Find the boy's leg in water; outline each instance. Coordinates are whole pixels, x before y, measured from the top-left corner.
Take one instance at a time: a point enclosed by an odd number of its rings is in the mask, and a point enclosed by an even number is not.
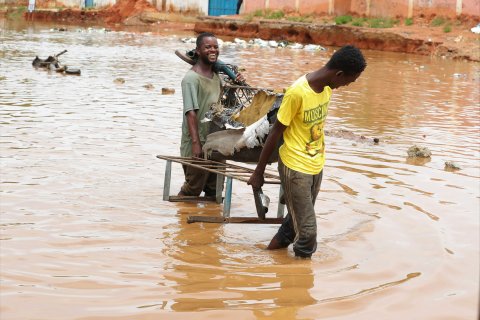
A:
[[[323,171],[317,175],[310,175],[297,172],[288,168],[279,159],[279,171],[285,193],[285,197],[288,213],[283,223],[269,245],[267,249],[275,249],[288,247],[290,243],[294,242],[294,251],[296,256],[305,257],[309,257],[315,252],[317,244],[316,239],[316,219],[314,209],[315,200],[319,192]]]
[[[178,195],[181,196],[199,196],[201,192],[202,192],[209,175],[208,176],[209,172],[207,171],[190,166],[183,165],[183,169],[185,174],[185,181],[181,188],[181,189]]]

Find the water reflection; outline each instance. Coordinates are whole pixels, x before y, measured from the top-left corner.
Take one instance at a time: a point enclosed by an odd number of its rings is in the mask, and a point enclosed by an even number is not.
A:
[[[203,311],[213,309],[242,309],[253,310],[256,317],[260,319],[270,317],[288,319],[292,319],[301,308],[313,304],[317,301],[310,295],[309,290],[314,286],[314,277],[310,260],[291,261],[292,257],[286,257],[284,252],[269,252],[259,249],[254,253],[243,252],[239,256],[231,255],[232,251],[238,251],[230,244],[223,241],[223,225],[215,224],[186,224],[187,215],[212,215],[212,210],[198,210],[198,208],[179,208],[177,214],[179,218],[179,223],[166,227],[173,232],[166,232],[166,238],[170,239],[164,253],[175,260],[166,278],[173,283],[177,293],[171,305],[172,310],[184,312]]]

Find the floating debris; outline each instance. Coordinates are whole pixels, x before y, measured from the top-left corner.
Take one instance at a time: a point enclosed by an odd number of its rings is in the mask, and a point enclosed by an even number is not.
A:
[[[299,43],[294,43],[286,46],[288,47],[286,48],[295,49],[303,49],[304,47],[305,46]]]
[[[304,49],[308,51],[325,51],[327,50],[323,47],[319,45],[311,44],[309,44],[304,46]]]
[[[37,56],[35,58],[32,62],[33,67],[37,68],[41,68],[46,70],[53,71],[60,73],[78,75],[82,74],[81,73],[80,69],[77,69],[69,68],[65,65],[61,65],[58,59],[59,56],[67,52],[67,50],[63,50],[63,51],[57,54],[52,56],[48,56],[48,58],[46,59],[42,59]]]
[[[146,85],[142,86],[148,90],[150,90],[154,89],[154,88],[153,84],[152,84],[148,83],[150,84],[144,84]]]
[[[410,147],[407,152],[408,156],[414,158],[414,157],[423,158],[430,158],[432,153],[431,152],[427,147],[423,147],[415,145],[414,145]]]
[[[456,162],[452,161],[446,161],[445,164],[445,169],[454,170],[459,170],[461,169],[460,164],[459,166]]]
[[[181,38],[181,41],[185,43],[196,43],[196,38]]]
[[[123,78],[116,78],[114,81],[114,83],[119,84],[123,84],[125,83],[125,79]]]
[[[242,45],[246,45],[247,42],[244,40],[237,38],[235,38],[234,41],[234,43]]]
[[[268,46],[273,48],[277,48],[279,46],[277,42],[273,40],[269,41],[268,42]]]
[[[175,89],[173,88],[162,88],[162,95],[170,95],[175,93]]]
[[[480,34],[480,23],[478,24],[476,25],[478,26],[473,27],[469,30],[472,30],[470,31],[476,34]]]
[[[299,49],[303,49],[307,51],[326,51],[326,48],[320,45],[316,44],[312,44],[290,43],[285,40],[275,41],[277,40],[264,40],[259,38],[251,39],[247,41],[236,37],[233,41],[224,41],[218,37],[217,39],[219,47],[226,46],[230,47],[232,46],[236,46],[245,48],[250,46],[251,47],[274,48],[282,48]],[[180,40],[185,43],[195,43],[197,38],[181,38]]]

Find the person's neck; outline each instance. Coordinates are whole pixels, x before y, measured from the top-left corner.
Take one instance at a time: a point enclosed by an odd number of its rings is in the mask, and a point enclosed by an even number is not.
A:
[[[323,67],[322,68],[315,71],[307,74],[306,78],[310,87],[317,93],[321,93],[324,89],[324,87],[329,85],[329,83],[327,79],[329,79],[329,71],[327,68]]]
[[[213,65],[203,63],[200,59],[192,68],[192,70],[201,75],[208,78],[213,78],[214,71],[213,70]]]

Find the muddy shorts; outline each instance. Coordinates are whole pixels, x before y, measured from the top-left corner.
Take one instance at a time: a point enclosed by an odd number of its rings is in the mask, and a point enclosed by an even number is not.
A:
[[[288,212],[283,222],[276,235],[277,239],[282,247],[286,247],[293,242],[293,249],[296,256],[305,257],[309,257],[316,251],[317,245],[317,238],[316,240],[317,231],[316,218],[314,208],[315,201],[320,189],[323,173],[323,169],[318,175],[311,175],[292,170],[285,166],[279,158],[278,165],[278,169],[284,191],[284,197]]]

